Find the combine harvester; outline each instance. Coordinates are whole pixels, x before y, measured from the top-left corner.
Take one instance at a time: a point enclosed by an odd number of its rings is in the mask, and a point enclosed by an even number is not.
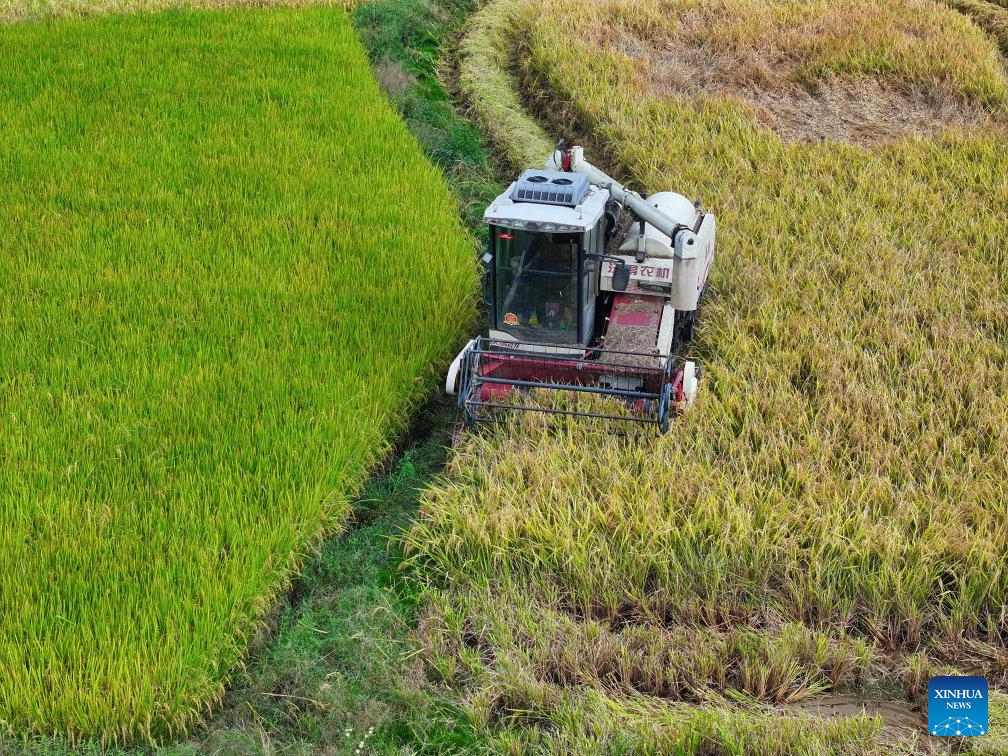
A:
[[[490,312],[489,336],[472,339],[451,364],[446,382],[446,393],[457,396],[462,423],[469,428],[495,416],[495,410],[521,410],[655,424],[665,433],[670,419],[694,403],[700,371],[692,361],[680,362],[677,355],[683,343],[691,338],[699,298],[704,290],[715,252],[715,217],[679,193],[661,192],[646,197],[630,191],[584,159],[582,147],[568,147],[562,140],[541,170],[526,170],[483,214],[489,226],[489,245],[484,257],[484,300]],[[578,409],[575,402],[561,402],[549,408],[521,398],[517,392],[532,389],[575,394],[586,393],[616,398],[628,407]]]

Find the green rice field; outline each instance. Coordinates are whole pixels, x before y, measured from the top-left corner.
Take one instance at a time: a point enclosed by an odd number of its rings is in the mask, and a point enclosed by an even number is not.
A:
[[[469,321],[475,284],[472,243],[457,218],[457,205],[379,89],[344,11],[332,9],[177,12],[0,26],[0,514],[0,730],[120,741],[177,734],[216,703],[255,630],[308,548],[344,520],[350,499],[430,385]]]

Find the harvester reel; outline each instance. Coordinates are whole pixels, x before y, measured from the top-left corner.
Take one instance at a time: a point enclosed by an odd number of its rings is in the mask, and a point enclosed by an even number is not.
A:
[[[460,423],[469,428],[514,411],[574,416],[597,420],[657,425],[663,434],[667,432],[671,420],[685,404],[683,389],[683,371],[673,369],[673,358],[662,358],[665,364],[655,364],[655,355],[616,350],[594,349],[582,356],[541,351],[542,345],[521,344],[517,342],[497,342],[481,336],[468,346],[461,356],[458,378],[458,406]],[[630,410],[624,414],[597,408],[551,407],[516,399],[515,391],[523,395],[531,390],[606,397],[622,402]],[[691,367],[690,373],[695,397],[696,373]]]

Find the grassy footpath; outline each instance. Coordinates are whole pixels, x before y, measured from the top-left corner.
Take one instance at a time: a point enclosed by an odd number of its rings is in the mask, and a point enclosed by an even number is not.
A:
[[[346,515],[351,497],[430,384],[465,331],[475,282],[472,240],[463,233],[454,201],[378,88],[346,14],[336,8],[237,12],[176,13],[0,26],[0,215],[6,232],[0,236],[0,515],[0,720],[12,729],[118,738],[176,733],[218,699],[256,621],[272,606],[305,549]],[[402,203],[404,186],[423,201]]]
[[[440,168],[458,201],[463,220],[474,235],[485,237],[486,228],[482,221],[483,210],[501,189],[495,174],[496,162],[489,159],[482,130],[458,111],[444,85],[450,75],[443,54],[467,18],[471,5],[467,2],[419,2],[415,0],[379,0],[359,4],[353,14],[354,24],[366,49],[378,81],[432,162]]]

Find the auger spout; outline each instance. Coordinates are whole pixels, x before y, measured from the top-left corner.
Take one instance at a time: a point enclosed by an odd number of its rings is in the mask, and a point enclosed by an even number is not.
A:
[[[585,175],[593,185],[608,189],[612,198],[630,210],[639,218],[650,224],[663,234],[674,240],[679,231],[693,231],[683,224],[670,217],[648,202],[637,193],[630,190],[585,159],[583,153],[583,148],[579,146],[564,149],[559,146],[545,161],[545,168],[552,170],[564,170]],[[569,161],[565,159],[569,154]]]

